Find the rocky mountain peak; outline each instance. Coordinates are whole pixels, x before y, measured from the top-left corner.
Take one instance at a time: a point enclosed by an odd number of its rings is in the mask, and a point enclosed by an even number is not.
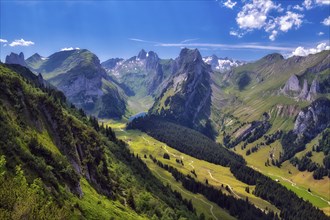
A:
[[[310,139],[314,138],[314,137],[325,129],[325,128],[330,126],[330,100],[325,98],[320,98],[311,103],[310,105],[300,111],[296,119],[293,132],[301,136],[302,135]]]
[[[12,52],[11,54],[6,56],[6,58],[5,63],[8,64],[18,64],[22,66],[27,66],[25,62],[24,55],[22,52],[18,54]]]
[[[264,57],[262,58],[268,61],[274,62],[276,61],[283,60],[284,58],[281,54],[277,53],[274,53],[267,55]]]
[[[183,63],[190,63],[198,61],[202,61],[202,58],[200,52],[199,53],[198,49],[191,49],[185,48],[181,50],[178,60],[179,60],[179,65]]]
[[[159,59],[158,55],[154,52],[153,51],[149,51],[146,55],[146,70],[155,70],[158,64],[160,59]]]
[[[137,57],[138,59],[142,60],[146,59],[147,53],[143,48],[139,53]]]
[[[185,71],[193,73],[200,73],[201,66],[204,64],[202,57],[200,53],[197,49],[191,49],[186,48],[182,49],[179,56],[176,60],[176,62],[179,70],[180,69],[183,71]]]
[[[283,93],[289,95],[291,93],[299,93],[301,90],[299,83],[299,81],[298,77],[294,74],[295,75],[292,75],[286,83],[283,89],[282,90]]]
[[[107,69],[110,70],[114,69],[117,65],[123,61],[125,60],[121,58],[112,58],[108,60],[105,60],[107,61],[101,63],[102,66]]]

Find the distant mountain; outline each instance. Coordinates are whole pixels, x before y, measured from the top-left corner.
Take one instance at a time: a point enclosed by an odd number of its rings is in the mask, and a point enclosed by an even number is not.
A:
[[[40,66],[49,58],[43,57],[37,53],[36,53],[27,59],[25,61],[27,65],[31,69],[35,71],[39,69],[40,67]]]
[[[180,56],[173,62],[176,70],[174,74],[170,77],[169,82],[155,102],[149,113],[153,115],[157,115],[179,124],[195,129],[209,136],[211,136],[209,116],[210,116],[211,96],[211,82],[210,75],[212,71],[209,65],[205,64],[198,50],[184,49],[180,52]]]
[[[40,55],[36,54],[27,59],[27,63],[31,70],[40,73],[53,85],[65,94],[69,100],[78,107],[83,109],[88,113],[93,114],[99,117],[103,117],[120,118],[125,113],[126,105],[124,92],[116,85],[111,80],[107,75],[105,71],[102,67],[99,60],[96,55],[87,50],[80,50],[75,50],[58,52],[46,58],[42,58]]]
[[[134,56],[126,60],[110,59],[102,63],[102,67],[106,68],[108,74],[113,77],[120,84],[124,87],[128,88],[136,95],[140,96],[154,95],[161,90],[162,86],[161,84],[172,74],[173,65],[173,60],[164,60],[160,59],[156,53],[152,51],[146,52],[145,50],[141,50],[136,57]]]
[[[120,58],[112,58],[106,61],[101,63],[102,66],[107,70],[111,70],[116,67],[116,66],[121,64],[124,59]]]
[[[25,62],[24,58],[24,54],[21,52],[20,54],[12,53],[11,54],[6,56],[5,63],[8,64],[18,64],[22,66],[27,66],[27,64]]]
[[[272,148],[268,153],[273,164],[281,163],[293,157],[296,153],[304,150],[306,145],[324,131],[329,125],[330,76],[330,51],[329,50],[303,57],[294,56],[286,59],[280,54],[270,54],[256,61],[236,67],[222,74],[212,74],[212,110],[211,119],[224,143],[228,147],[241,149],[248,156],[263,146],[271,144],[282,150],[274,156]],[[267,123],[261,124],[267,115]]]
[[[206,63],[210,65],[211,65],[212,70],[222,72],[228,71],[234,68],[235,67],[245,64],[246,64],[246,62],[237,60],[235,60],[228,58],[219,58],[215,55],[211,55],[213,56],[204,57],[203,60]]]

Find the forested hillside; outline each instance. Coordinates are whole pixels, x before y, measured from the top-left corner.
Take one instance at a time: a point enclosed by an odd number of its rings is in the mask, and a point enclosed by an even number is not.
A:
[[[182,200],[169,188],[162,185],[150,172],[138,156],[131,155],[124,142],[117,140],[110,127],[99,126],[95,118],[86,116],[84,112],[67,103],[62,93],[40,84],[32,73],[26,69],[0,64],[0,155],[0,189],[0,219],[70,219],[75,218],[86,219],[137,219],[150,218],[177,219],[181,218],[196,219],[196,215],[187,207],[188,201]],[[10,69],[24,70],[24,76],[29,75],[29,79]]]

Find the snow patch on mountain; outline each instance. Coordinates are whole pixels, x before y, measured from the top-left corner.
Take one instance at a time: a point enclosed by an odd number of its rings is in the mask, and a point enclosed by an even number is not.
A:
[[[206,63],[210,65],[211,65],[212,69],[213,70],[217,71],[222,72],[228,71],[235,67],[245,64],[246,64],[246,62],[237,60],[235,60],[225,57],[227,58],[219,58],[215,55],[211,55],[213,56],[204,57],[203,60]]]

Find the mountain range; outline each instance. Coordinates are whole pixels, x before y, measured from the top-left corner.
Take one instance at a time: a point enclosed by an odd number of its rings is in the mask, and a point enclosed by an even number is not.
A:
[[[137,55],[127,59],[113,58],[101,63],[95,54],[85,49],[79,49],[58,52],[46,57],[35,54],[25,60],[23,54],[10,54],[2,68],[3,77],[6,82],[14,77],[22,91],[16,91],[14,85],[8,84],[2,99],[2,108],[9,114],[1,116],[7,120],[6,128],[10,123],[10,115],[19,114],[13,126],[23,124],[37,136],[38,143],[45,139],[39,132],[47,131],[57,149],[67,158],[70,165],[69,176],[77,175],[87,180],[98,193],[109,197],[113,196],[128,199],[127,192],[120,194],[118,184],[114,183],[115,190],[104,182],[120,182],[117,178],[113,179],[104,166],[108,157],[115,161],[124,159],[128,161],[125,169],[132,169],[130,163],[139,164],[130,160],[128,154],[122,152],[115,147],[107,151],[108,147],[115,145],[121,146],[122,142],[115,137],[115,133],[99,125],[95,117],[105,122],[115,120],[119,123],[127,123],[128,128],[141,130],[142,134],[137,135],[134,131],[126,131],[121,127],[114,131],[134,147],[136,137],[146,134],[187,155],[179,157],[172,153],[157,155],[165,158],[161,161],[144,152],[144,162],[149,159],[170,172],[185,188],[202,194],[215,203],[203,187],[191,189],[194,184],[190,180],[202,181],[211,180],[197,176],[192,162],[188,163],[194,170],[188,170],[188,178],[183,178],[171,166],[184,166],[182,159],[188,156],[229,168],[236,180],[255,188],[255,195],[275,206],[272,210],[279,209],[281,218],[294,219],[288,207],[282,206],[289,196],[287,180],[298,182],[300,188],[307,187],[309,192],[303,198],[313,202],[308,196],[315,191],[316,196],[326,192],[330,178],[330,50],[302,57],[297,55],[286,59],[281,54],[273,53],[253,62],[236,61],[228,58],[219,58],[214,55],[203,58],[198,50],[183,48],[176,59],[161,59],[155,52],[142,50]],[[68,187],[73,194],[81,197],[84,191],[79,182],[62,175],[64,187]],[[273,191],[283,192],[283,200],[277,193],[278,201],[257,184],[259,180],[266,185],[271,184],[286,186]],[[219,205],[235,217],[243,220],[249,214],[253,220],[259,215],[254,209],[246,208],[245,217],[238,215],[236,211]],[[40,89],[45,94],[38,98],[27,92]],[[320,219],[327,218],[313,209],[307,209]],[[23,161],[25,157],[7,153],[8,157],[18,157],[17,161]],[[165,163],[170,156],[176,158],[176,163]],[[51,101],[41,99],[47,94],[51,94]],[[103,136],[111,137],[110,142],[103,143]],[[102,136],[90,136],[93,129]],[[192,207],[184,199],[182,205],[186,204],[189,211]],[[296,215],[302,215],[301,208],[296,208]],[[10,96],[15,96],[15,103],[10,103]],[[23,101],[19,94],[27,97],[29,101]],[[320,207],[327,214],[327,205]],[[54,130],[61,128],[61,136]],[[70,129],[65,128],[64,123],[69,123]],[[53,114],[60,115],[60,118],[52,118]],[[24,131],[19,129],[22,140]],[[277,180],[272,182],[265,175]],[[172,206],[161,197],[162,202]],[[71,105],[66,107],[66,98]],[[149,168],[155,169],[148,161]],[[207,169],[212,180],[211,170]],[[143,193],[140,187],[136,191]],[[284,182],[278,180],[279,175]],[[92,116],[86,117],[85,112]],[[152,196],[158,189],[151,192]],[[261,219],[269,218],[264,215]],[[305,174],[309,178],[302,178]],[[33,147],[29,150],[33,153]]]

